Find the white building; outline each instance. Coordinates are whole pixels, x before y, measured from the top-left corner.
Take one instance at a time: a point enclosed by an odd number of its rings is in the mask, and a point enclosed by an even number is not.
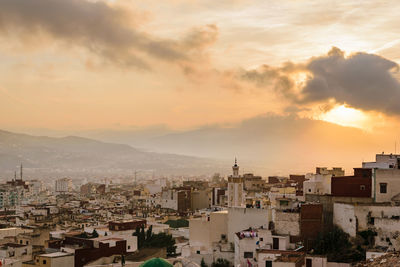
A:
[[[268,229],[270,222],[272,219],[272,212],[270,208],[263,209],[251,208],[236,207],[228,208],[228,234],[227,239],[228,237],[228,242],[234,242],[234,236],[236,232],[252,227],[253,228],[258,228],[262,227]]]
[[[391,169],[397,167],[395,166],[400,166],[400,155],[396,154],[387,154],[381,153],[383,154],[376,154],[376,161],[374,162],[363,162],[362,165],[363,168],[370,168],[375,169],[373,168],[386,169]]]
[[[161,194],[161,208],[176,210],[178,210],[178,194],[177,190],[171,189],[167,189],[169,190],[163,190]]]
[[[64,178],[56,180],[55,185],[55,191],[59,193],[65,193],[70,192],[72,187],[72,183],[71,179],[67,178]]]
[[[286,236],[274,235],[270,230],[263,228],[254,229],[250,228],[245,230],[235,233],[235,266],[248,266],[250,262],[251,266],[257,266],[258,250],[279,250],[283,251],[288,250],[292,250],[296,249],[295,244],[290,243],[290,236]]]
[[[223,211],[212,212],[208,214],[203,214],[203,216],[199,218],[194,218],[189,221],[189,245],[185,247],[182,247],[182,257],[189,258],[199,264],[203,258],[209,266],[216,258],[224,258],[233,263],[234,253],[232,246],[227,241],[228,221],[229,223],[228,215],[228,211]]]
[[[375,245],[391,250],[396,250],[397,252],[400,248],[400,241],[398,237],[400,226],[400,206],[392,206],[379,203],[365,204],[359,203],[355,204],[343,203],[334,203],[334,212],[333,223],[338,226],[352,237],[355,237],[357,233],[361,231],[372,230],[376,233],[375,240]]]
[[[388,154],[381,153],[376,155],[376,162],[363,162],[362,167],[365,168],[369,168],[373,169],[373,173],[372,192],[373,197],[376,202],[393,202],[400,205],[400,155]]]

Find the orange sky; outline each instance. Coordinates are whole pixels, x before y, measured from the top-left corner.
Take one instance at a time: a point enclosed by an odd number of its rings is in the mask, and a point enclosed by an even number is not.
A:
[[[359,86],[357,93],[368,90],[373,96],[378,86],[382,90],[390,87],[389,95],[400,90],[394,79],[398,79],[397,65],[400,61],[400,42],[398,32],[400,5],[395,1],[362,1],[346,1],[342,3],[329,1],[197,0],[137,1],[131,0],[99,1],[77,0],[38,0],[39,8],[31,8],[22,0],[5,0],[0,3],[0,15],[6,18],[0,22],[0,128],[12,130],[43,128],[59,130],[122,129],[135,126],[142,127],[161,124],[176,129],[189,129],[209,124],[230,123],[268,113],[285,114],[294,112],[301,116],[325,120],[347,126],[352,126],[371,131],[398,125],[398,111],[394,103],[383,107],[366,98],[359,101],[353,93],[346,94],[347,86]],[[361,78],[374,68],[361,73],[355,68],[363,68],[363,54],[352,62],[348,59],[358,52],[378,56],[367,60],[384,71],[377,79],[383,79],[372,88],[363,88],[364,84],[348,82],[350,78],[337,70],[328,77],[311,68],[319,58],[328,61],[341,55],[327,55],[335,46],[345,54],[339,61]],[[317,76],[325,80],[329,91],[322,98],[314,87],[305,90],[307,83]],[[287,90],[280,88],[283,79],[296,83]],[[294,65],[292,70],[286,70],[285,65],[289,60]],[[341,79],[343,74],[343,83],[333,84],[332,79]],[[50,16],[58,8],[64,12]],[[383,103],[390,102],[390,100],[378,99]]]

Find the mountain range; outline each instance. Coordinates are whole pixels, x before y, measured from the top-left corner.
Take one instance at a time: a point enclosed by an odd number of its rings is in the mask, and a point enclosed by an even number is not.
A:
[[[209,175],[215,172],[230,173],[230,165],[237,156],[242,172],[252,172],[264,175],[286,175],[292,173],[301,173],[312,172],[316,166],[344,167],[348,173],[355,167],[361,166],[361,161],[374,160],[374,154],[390,150],[394,139],[386,134],[375,134],[356,128],[346,127],[323,121],[289,116],[266,115],[249,119],[234,125],[212,125],[185,131],[176,131],[163,127],[157,127],[128,131],[105,130],[101,131],[79,132],[79,136],[55,137],[37,136],[0,131],[0,176],[11,175],[18,164],[22,162],[32,173],[51,175],[85,175],[89,174],[102,176],[119,174],[132,175],[135,170],[153,171],[159,174],[196,175],[204,174]]]
[[[196,157],[171,154],[150,152],[134,148],[128,145],[108,143],[86,138],[71,136],[59,138],[43,136],[36,136],[14,133],[6,131],[0,131],[0,177],[10,178],[21,162],[32,177],[42,176],[71,176],[98,175],[102,177],[109,175],[132,175],[136,170],[147,171],[151,171],[164,174],[187,174],[198,173],[205,169],[213,169],[218,170],[218,164],[213,160]]]

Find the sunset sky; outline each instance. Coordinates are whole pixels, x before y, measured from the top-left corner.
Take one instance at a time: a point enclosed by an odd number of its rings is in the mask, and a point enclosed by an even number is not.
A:
[[[400,7],[396,1],[281,1],[249,0],[148,0],[144,1],[116,0],[103,1],[73,0],[0,0],[0,124],[2,129],[27,132],[37,129],[46,129],[64,132],[99,129],[135,129],[160,125],[177,130],[186,130],[213,124],[228,125],[265,114],[288,115],[327,121],[345,126],[357,127],[369,132],[393,130],[398,126],[400,110],[400,88],[398,66],[400,59],[399,17]]]

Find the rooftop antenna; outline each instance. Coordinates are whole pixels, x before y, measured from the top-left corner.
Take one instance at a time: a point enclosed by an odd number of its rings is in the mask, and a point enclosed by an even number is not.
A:
[[[397,154],[397,141],[395,141],[395,154]]]
[[[17,175],[17,172],[15,170],[14,175],[14,181],[16,181],[17,177],[16,179]]]

